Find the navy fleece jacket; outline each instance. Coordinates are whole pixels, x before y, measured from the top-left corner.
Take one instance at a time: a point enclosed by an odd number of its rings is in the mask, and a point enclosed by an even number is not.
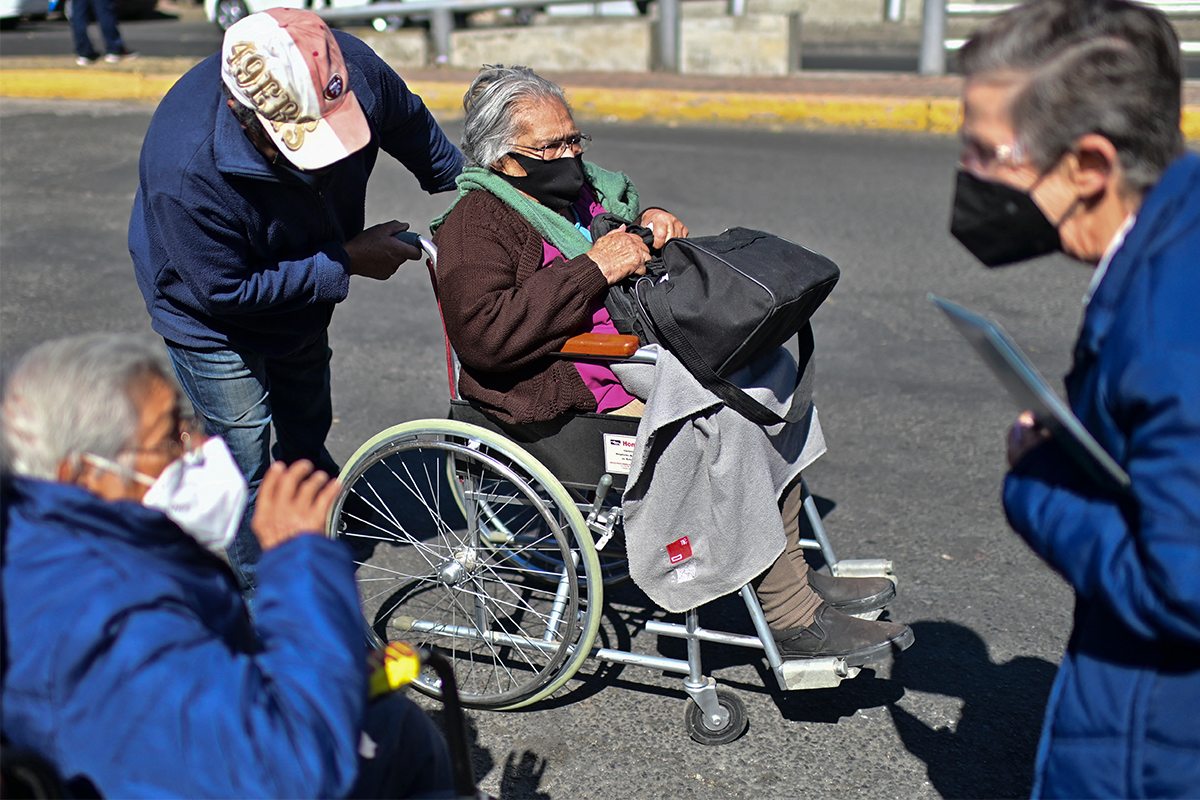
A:
[[[364,230],[366,185],[381,148],[402,163],[429,193],[450,190],[462,166],[462,155],[445,136],[417,95],[365,43],[335,30],[349,73],[349,83],[372,126],[371,143],[318,177],[271,165],[249,141],[222,96],[219,54],[211,56],[184,75],[165,96],[152,120],[141,151],[139,187],[130,220],[129,245],[139,283],[155,330],[171,343],[197,349],[237,348],[269,356],[287,355],[313,341],[327,328],[335,304],[346,298],[349,286],[348,257],[342,244]]]

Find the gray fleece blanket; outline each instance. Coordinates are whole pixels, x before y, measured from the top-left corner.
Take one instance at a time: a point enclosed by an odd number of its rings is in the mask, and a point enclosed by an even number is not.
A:
[[[798,407],[790,416],[797,421],[762,428],[727,407],[700,384],[674,356],[660,348],[656,365],[619,364],[612,367],[627,390],[647,403],[640,425],[624,500],[625,537],[632,579],[651,599],[669,612],[681,612],[738,590],[769,567],[785,548],[785,535],[777,503],[782,492],[803,469],[825,452],[825,444],[811,395],[809,375],[797,388],[797,365],[791,354],[782,347],[728,378],[781,416],[788,416],[794,399]]]

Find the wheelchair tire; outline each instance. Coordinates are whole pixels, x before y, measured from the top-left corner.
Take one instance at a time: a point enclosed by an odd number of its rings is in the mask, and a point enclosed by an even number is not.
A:
[[[744,704],[736,694],[724,689],[716,690],[718,704],[728,713],[724,725],[716,729],[710,727],[700,706],[692,699],[688,700],[685,710],[685,726],[690,737],[698,743],[709,745],[718,745],[730,743],[741,737],[748,728],[748,717]]]
[[[576,673],[589,654],[600,622],[602,602],[600,569],[591,534],[569,493],[540,462],[505,437],[467,423],[443,420],[420,420],[388,428],[361,446],[342,470],[343,489],[330,513],[328,536],[343,539],[356,555],[358,584],[368,625],[368,638],[376,647],[392,640],[431,647],[454,665],[463,705],[505,710],[531,704],[552,694]],[[413,685],[425,694],[440,698],[440,682],[431,671],[420,674]],[[495,514],[501,513],[508,522],[504,548],[496,548]]]

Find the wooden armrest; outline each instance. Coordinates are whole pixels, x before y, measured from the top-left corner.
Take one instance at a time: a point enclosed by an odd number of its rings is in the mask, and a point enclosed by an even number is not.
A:
[[[589,333],[570,337],[559,351],[563,354],[593,356],[611,358],[626,358],[633,355],[639,347],[639,338],[633,335]]]

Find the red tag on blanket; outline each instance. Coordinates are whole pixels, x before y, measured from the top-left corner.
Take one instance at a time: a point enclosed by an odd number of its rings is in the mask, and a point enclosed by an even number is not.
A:
[[[667,550],[670,564],[677,564],[688,558],[692,557],[693,553],[688,537],[683,537],[667,545]]]

